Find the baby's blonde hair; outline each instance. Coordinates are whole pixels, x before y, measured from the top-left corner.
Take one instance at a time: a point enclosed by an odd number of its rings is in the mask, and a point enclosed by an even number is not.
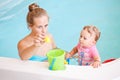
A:
[[[88,26],[84,26],[83,30],[87,30],[90,34],[93,34],[94,31],[95,35],[95,41],[97,42],[100,37],[100,34],[102,33],[100,33],[98,28],[96,26],[90,25],[86,25]]]

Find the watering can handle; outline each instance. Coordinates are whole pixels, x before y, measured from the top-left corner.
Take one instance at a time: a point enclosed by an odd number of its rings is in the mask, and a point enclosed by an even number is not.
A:
[[[56,61],[55,57],[52,61],[52,62],[49,67],[50,70],[52,70],[55,62]]]
[[[68,63],[69,65],[70,61],[70,58],[67,58],[66,60]]]

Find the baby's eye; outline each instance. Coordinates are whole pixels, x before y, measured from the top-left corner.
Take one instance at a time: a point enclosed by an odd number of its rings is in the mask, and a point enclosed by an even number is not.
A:
[[[86,36],[85,38],[84,36],[84,40],[87,40]]]
[[[82,38],[82,35],[79,37]]]

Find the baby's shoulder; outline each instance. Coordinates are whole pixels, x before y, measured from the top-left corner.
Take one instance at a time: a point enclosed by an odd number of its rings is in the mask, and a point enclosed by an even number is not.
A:
[[[93,46],[88,49],[92,52],[96,51],[97,49],[96,45]]]
[[[94,45],[89,49],[96,49],[96,45]]]

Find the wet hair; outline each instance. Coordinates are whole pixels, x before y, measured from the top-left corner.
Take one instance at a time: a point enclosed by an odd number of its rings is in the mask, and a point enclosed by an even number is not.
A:
[[[46,10],[43,10],[45,9],[38,7],[40,6],[35,3],[31,3],[33,4],[30,4],[28,8],[29,8],[29,11],[27,15],[27,22],[28,26],[35,24],[34,23],[34,18],[36,17],[47,16],[49,18],[48,14],[47,14]]]
[[[95,41],[97,42],[100,37],[101,32],[99,32],[99,30],[96,26],[90,25],[86,25],[88,26],[84,26],[83,30],[87,30],[91,35],[94,33],[95,33]]]

